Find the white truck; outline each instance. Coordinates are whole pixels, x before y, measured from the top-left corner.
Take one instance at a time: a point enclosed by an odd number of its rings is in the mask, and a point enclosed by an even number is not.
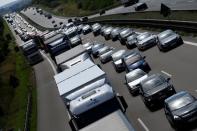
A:
[[[55,58],[55,61],[57,65],[57,68],[59,69],[57,69],[59,72],[69,68],[74,65],[79,64],[79,63],[91,58],[86,50],[82,45],[79,45],[65,52],[60,54],[61,55],[57,55]]]
[[[112,88],[109,84],[104,84],[94,89],[88,91],[82,94],[82,95],[67,103],[68,114],[70,119],[69,123],[72,129],[72,130],[81,131],[134,131],[134,129],[126,117],[123,113],[126,111],[127,105],[123,97],[115,93]]]

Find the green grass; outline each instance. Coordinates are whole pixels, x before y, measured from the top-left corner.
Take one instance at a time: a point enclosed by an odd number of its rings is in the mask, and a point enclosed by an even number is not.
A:
[[[36,129],[36,122],[37,118],[36,109],[36,90],[34,82],[36,81],[32,80],[33,73],[32,69],[28,64],[21,52],[16,52],[14,51],[15,43],[13,38],[9,43],[9,49],[10,51],[8,55],[5,60],[0,65],[0,74],[2,85],[1,83],[0,91],[0,95],[1,101],[0,103],[3,108],[4,113],[2,117],[0,117],[0,127],[4,129],[6,129],[23,130],[24,126],[26,109],[27,103],[27,97],[30,90],[32,90],[33,105],[32,108],[32,116],[30,120],[31,126],[30,130],[35,131]],[[19,80],[19,86],[15,88],[12,88],[9,84],[9,77],[11,74],[15,74]],[[9,29],[5,22],[4,23],[4,35],[9,33],[11,34]]]

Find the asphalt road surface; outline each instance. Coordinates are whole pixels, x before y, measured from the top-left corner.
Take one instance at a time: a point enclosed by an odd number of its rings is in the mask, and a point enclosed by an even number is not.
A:
[[[138,2],[144,2],[148,5],[148,9],[145,11],[159,11],[160,9],[161,3],[163,3],[170,7],[173,10],[196,10],[197,8],[197,0],[141,0]],[[33,8],[30,8],[25,11],[21,11],[21,13],[22,13],[28,17],[33,21],[38,24],[46,28],[54,28],[54,25],[57,24],[57,27],[60,27],[59,22],[67,23],[67,17],[63,17],[53,16],[53,18],[52,19],[48,19],[43,15],[37,14],[35,8],[33,11]],[[118,14],[121,13],[135,12],[135,8],[134,10],[135,5],[127,7],[121,6],[105,11],[107,12],[104,15]],[[101,15],[97,14],[95,14],[87,17],[91,18],[98,17]],[[55,22],[53,25],[52,20],[55,20]]]
[[[197,96],[196,80],[197,76],[197,71],[194,69],[197,65],[197,59],[194,58],[197,54],[197,43],[196,46],[185,44],[177,48],[166,53],[160,52],[157,47],[154,47],[145,51],[141,53],[146,56],[146,60],[149,64],[152,70],[151,70],[150,74],[157,73],[161,73],[170,77],[171,77],[171,81],[175,87],[176,91],[187,90],[195,96]],[[113,67],[111,62],[104,64],[100,63],[99,59],[96,59],[95,62],[101,65],[102,69],[106,72],[109,79],[114,89],[122,95],[123,95],[127,102],[129,106],[126,113],[127,116],[137,131],[173,131],[173,130],[166,118],[163,109],[160,109],[156,111],[152,112],[148,109],[147,109],[142,100],[140,96],[133,97],[128,91],[127,87],[124,85],[125,79],[124,81],[125,72],[120,73],[116,73],[115,69]],[[124,49],[128,50],[125,46],[121,45],[119,41],[113,42],[111,40],[107,41],[101,36],[95,37],[91,34],[87,34],[89,35],[83,36],[83,43],[90,41],[103,41],[106,45],[114,47],[117,49]],[[197,131],[195,128],[194,131]]]

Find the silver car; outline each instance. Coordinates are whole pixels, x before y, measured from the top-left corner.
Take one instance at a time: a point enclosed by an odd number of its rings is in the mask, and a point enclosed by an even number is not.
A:
[[[84,35],[85,35],[91,32],[92,30],[91,26],[89,25],[84,25],[82,29]]]
[[[119,37],[118,37],[121,44],[126,44],[127,37],[128,37],[134,33],[132,29],[128,28],[123,29],[119,34]]]
[[[180,35],[179,35],[173,31],[171,30],[166,30],[164,31],[159,34],[158,35],[158,41],[157,45],[158,47],[161,51],[165,51],[169,50],[169,49],[177,46],[184,43],[183,42],[183,41]]]
[[[137,37],[137,41],[136,46],[137,46],[139,50],[145,50],[157,44],[157,39],[156,35],[154,35],[148,32],[145,32],[143,33],[138,36]]]
[[[129,90],[132,95],[137,95],[139,91],[140,82],[147,78],[148,76],[148,74],[142,70],[138,68],[139,69],[136,69],[130,72],[125,75],[125,79],[126,83],[125,83],[127,86]]]
[[[135,32],[134,34],[128,37],[126,43],[126,45],[128,49],[131,48],[135,47],[137,42],[137,34]]]
[[[126,70],[125,69],[122,59],[124,56],[126,52],[126,50],[120,50],[112,54],[112,63],[116,71],[119,72]]]
[[[92,47],[92,53],[93,57],[97,58],[99,53],[98,54],[99,49],[103,48],[105,45],[104,43],[99,42],[95,42],[93,46]]]
[[[114,27],[109,27],[105,29],[103,33],[103,35],[105,38],[105,40],[109,40],[110,39],[110,35],[113,28]]]
[[[78,35],[76,35],[76,36],[70,39],[71,45],[71,47],[74,47],[80,44],[82,44],[81,37]]]
[[[99,23],[96,23],[92,25],[92,29],[94,36],[96,36],[100,34],[101,26]]]
[[[121,30],[121,28],[117,27],[115,28],[113,28],[111,32],[110,36],[112,40],[113,41],[114,41],[118,39],[118,36]]]
[[[88,42],[84,44],[83,43],[83,47],[89,52],[87,53],[91,53],[92,49],[92,46],[95,44],[92,42]]]
[[[106,52],[99,56],[99,58],[101,62],[102,64],[103,62],[103,64],[108,62],[112,60],[112,55],[114,52],[114,48],[112,48],[112,49]]]

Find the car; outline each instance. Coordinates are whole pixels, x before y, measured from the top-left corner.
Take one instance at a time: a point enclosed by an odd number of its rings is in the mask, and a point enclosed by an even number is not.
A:
[[[121,30],[121,28],[117,27],[115,28],[113,28],[111,32],[110,36],[112,40],[112,41],[116,41],[118,38],[118,36]]]
[[[98,50],[98,56],[99,56],[115,48],[107,46],[106,46],[102,47],[102,48]]]
[[[104,64],[112,60],[112,54],[113,54],[115,49],[114,48],[106,52],[99,56],[99,58],[102,64]]]
[[[181,129],[185,127],[189,124],[192,123],[196,124],[197,116],[197,99],[189,93],[186,91],[181,91],[166,99],[164,103],[164,109],[166,117],[171,125],[172,125],[172,127],[179,129]]]
[[[164,100],[169,97],[175,94],[176,92],[173,86],[170,82],[170,78],[169,77],[167,78],[164,76],[158,73],[159,74],[154,74],[150,76],[141,82],[140,86],[139,91],[142,97],[143,101],[148,108],[151,109],[157,105],[157,106],[162,104],[163,105]]]
[[[115,52],[111,55],[112,57],[112,63],[116,71],[116,72],[120,72],[125,70],[125,69],[122,59],[123,58],[125,53],[126,53],[126,50],[122,49],[124,50],[120,50]]]
[[[134,70],[130,72],[125,75],[125,83],[127,86],[130,93],[134,96],[138,94],[139,93],[139,89],[141,81],[145,80],[148,76],[148,74],[142,70],[138,68],[139,69],[134,69]]]
[[[78,34],[81,34],[82,33],[83,25],[84,24],[81,24],[77,26],[78,30]]]
[[[75,36],[70,39],[71,48],[72,47],[74,47],[80,44],[82,44],[82,41],[80,36],[78,35]]]
[[[88,17],[83,17],[82,20],[82,22],[88,22],[89,18],[88,20]]]
[[[183,41],[180,35],[179,35],[173,31],[169,29],[167,30],[166,30],[157,35],[158,41],[157,45],[160,51],[166,51],[173,48],[174,47],[178,46],[179,45],[183,44]]]
[[[148,7],[146,3],[137,3],[135,6],[135,11],[139,11],[146,10]]]
[[[137,37],[137,41],[136,45],[139,50],[143,51],[156,45],[157,43],[157,39],[156,35],[154,35],[148,32],[145,32],[143,33],[138,36]]]
[[[137,36],[138,36],[135,32],[134,34],[129,36],[130,37],[127,37],[126,43],[126,47],[129,49],[136,47],[137,40]]]
[[[59,22],[59,25],[62,25],[63,23],[64,22]]]
[[[57,25],[57,24],[55,24],[54,26],[56,29]]]
[[[52,20],[52,23],[55,23],[55,20]]]
[[[100,33],[101,29],[101,25],[98,23],[96,23],[92,25],[92,28],[94,36],[98,36]]]
[[[105,10],[103,9],[101,10],[100,10],[99,14],[101,15],[105,14]]]
[[[150,71],[150,68],[148,64],[145,60],[145,56],[143,56],[138,52],[140,51],[130,51],[126,53],[122,59],[124,67],[125,67],[126,72],[129,72],[135,69],[139,68],[147,72]]]
[[[108,27],[104,30],[103,35],[105,38],[105,40],[109,40],[110,39],[110,35],[113,28],[114,27]]]
[[[101,27],[100,34],[103,36],[104,31],[108,26],[105,25]]]
[[[92,30],[91,26],[89,25],[84,25],[82,29],[83,34],[85,35],[91,32]]]
[[[87,53],[91,53],[92,49],[92,46],[95,44],[92,42],[88,42],[84,44],[83,43],[83,47],[89,52]]]
[[[134,33],[132,29],[128,28],[125,28],[120,31],[118,39],[119,39],[120,43],[124,45],[125,44],[126,44],[127,37],[128,37]]]
[[[67,22],[70,23],[74,21],[72,19],[68,19]]]
[[[91,52],[94,58],[97,58],[98,56],[98,50],[104,47],[106,45],[104,43],[98,42],[94,42],[94,45],[93,45],[91,50],[93,51]]]

